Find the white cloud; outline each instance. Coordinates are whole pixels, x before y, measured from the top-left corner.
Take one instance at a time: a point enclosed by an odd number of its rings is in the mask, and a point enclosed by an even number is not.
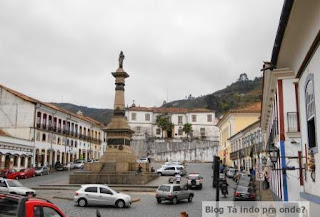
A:
[[[190,0],[84,1],[17,1],[5,0],[0,2],[0,72],[2,84],[43,101],[67,102],[94,107],[112,108],[114,97],[114,79],[110,73],[116,70],[119,52],[123,50],[126,56],[124,66],[130,76],[126,82],[126,103],[131,104],[133,99],[140,106],[160,106],[164,100],[182,99],[190,93],[194,96],[209,94],[224,87],[237,79],[240,73],[246,72],[251,79],[260,75],[259,71],[264,60],[270,60],[272,48],[283,2],[276,0],[228,0],[224,1],[212,0],[194,1]]]

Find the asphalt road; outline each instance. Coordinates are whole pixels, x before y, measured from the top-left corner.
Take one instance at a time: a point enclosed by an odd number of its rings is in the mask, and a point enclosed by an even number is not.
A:
[[[212,187],[212,169],[210,163],[189,163],[186,168],[188,172],[199,172],[204,177],[204,181],[202,190],[194,190],[195,195],[192,202],[182,201],[175,205],[173,205],[168,202],[157,204],[154,192],[125,192],[134,198],[138,198],[141,200],[132,204],[131,208],[120,209],[113,207],[78,207],[71,201],[60,199],[51,198],[50,200],[55,204],[69,217],[87,217],[96,216],[96,210],[99,209],[102,217],[124,217],[122,216],[139,217],[144,216],[149,217],[153,216],[162,217],[178,217],[181,211],[185,211],[191,216],[201,216],[202,212],[202,201],[214,201],[216,193],[215,188]],[[60,172],[52,173],[48,175],[24,180],[20,180],[25,186],[32,187],[36,187],[42,184],[66,184],[68,180],[69,171]],[[220,193],[220,200],[232,200],[234,182],[230,179],[228,179],[229,187],[229,195],[225,199]],[[61,194],[71,194],[70,197],[72,197],[72,191],[64,192],[62,190]],[[49,193],[45,196],[50,196]]]

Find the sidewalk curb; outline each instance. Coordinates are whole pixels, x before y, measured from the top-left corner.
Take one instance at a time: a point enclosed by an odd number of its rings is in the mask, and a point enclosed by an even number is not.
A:
[[[155,192],[156,189],[154,188],[126,188],[117,187],[113,188],[114,190],[126,192]],[[53,190],[51,191],[64,190],[72,190],[74,191],[78,188],[65,188],[49,187],[33,187],[34,190],[39,190],[48,191]]]
[[[60,199],[65,200],[72,201],[75,199],[67,197],[53,196],[52,198],[56,199]],[[142,199],[138,198],[133,198],[132,201],[132,203],[135,203],[140,201]]]

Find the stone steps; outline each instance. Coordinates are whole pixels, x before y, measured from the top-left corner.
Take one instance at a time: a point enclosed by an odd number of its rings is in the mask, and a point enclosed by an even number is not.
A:
[[[100,172],[111,172],[116,170],[116,164],[114,163],[104,163],[104,164],[101,169]]]

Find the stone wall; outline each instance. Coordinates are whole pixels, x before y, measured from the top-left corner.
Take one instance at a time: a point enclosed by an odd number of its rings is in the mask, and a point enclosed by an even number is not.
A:
[[[218,154],[218,141],[198,140],[188,141],[184,140],[164,139],[159,140],[148,141],[144,140],[135,140],[131,141],[131,147],[134,152],[139,156],[146,156],[149,152],[152,159],[158,161],[168,161],[172,160],[185,161],[204,161],[209,162],[213,161],[213,156]]]

